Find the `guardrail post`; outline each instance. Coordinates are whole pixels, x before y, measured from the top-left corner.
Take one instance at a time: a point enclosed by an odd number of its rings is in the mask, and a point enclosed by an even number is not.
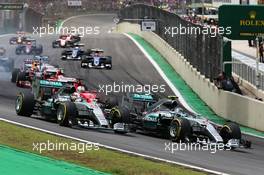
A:
[[[232,61],[231,48],[231,41],[225,40],[223,40],[223,47],[222,45],[223,49],[222,53],[223,57],[223,62],[227,62]],[[227,76],[231,77],[232,75],[232,65],[228,64],[230,65],[224,65],[223,70],[226,74]]]

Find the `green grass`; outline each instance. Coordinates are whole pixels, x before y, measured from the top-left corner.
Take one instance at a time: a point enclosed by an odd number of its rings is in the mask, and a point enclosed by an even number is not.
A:
[[[84,153],[78,153],[78,151],[43,151],[41,155],[60,160],[62,160],[79,165],[84,166],[108,173],[120,175],[201,175],[205,173],[192,170],[187,168],[166,163],[159,162],[145,159],[141,157],[125,154],[110,150],[99,147],[101,148],[97,151],[87,151]],[[60,137],[34,130],[18,126],[4,122],[0,121],[0,145],[4,145],[25,151],[37,154],[41,154],[37,151],[33,150],[33,143],[38,143],[50,141],[50,142],[65,143],[77,142],[73,140]]]

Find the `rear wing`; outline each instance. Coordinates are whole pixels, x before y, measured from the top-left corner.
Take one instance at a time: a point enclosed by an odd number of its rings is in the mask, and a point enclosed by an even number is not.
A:
[[[154,99],[153,95],[149,94],[139,93],[132,93],[128,95],[134,100],[137,101],[147,102],[151,102],[155,101],[155,97]]]
[[[54,89],[59,89],[63,87],[63,84],[61,82],[55,81],[41,80],[43,79],[34,78],[32,82],[32,91],[34,95],[35,99],[37,99],[42,96],[44,95],[47,96],[51,96],[53,92],[51,91]]]
[[[53,81],[43,80],[39,80],[39,83],[40,87],[53,88],[62,88],[63,87],[63,83],[58,81]]]

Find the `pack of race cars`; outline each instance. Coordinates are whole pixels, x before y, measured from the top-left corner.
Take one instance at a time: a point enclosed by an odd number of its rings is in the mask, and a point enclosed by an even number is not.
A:
[[[228,122],[221,127],[201,116],[188,111],[180,102],[177,97],[172,96],[162,99],[157,98],[156,95],[140,93],[130,93],[120,96],[106,95],[93,91],[88,91],[82,80],[75,78],[65,76],[62,68],[49,64],[49,58],[39,54],[31,58],[25,60],[19,69],[13,69],[11,81],[19,87],[32,89],[28,91],[21,92],[17,95],[15,109],[18,116],[37,116],[49,120],[57,121],[58,125],[71,127],[76,126],[105,130],[112,130],[117,133],[124,134],[130,132],[141,132],[153,134],[168,138],[175,142],[191,142],[219,144],[222,143],[232,148],[242,147],[247,148],[251,147],[251,142],[243,139],[241,133],[239,125],[232,122]],[[65,35],[52,43],[53,48],[59,47],[66,48],[61,55],[61,60],[80,60],[82,68],[101,68],[112,69],[112,57],[103,55],[103,49],[90,49],[85,51],[81,49],[84,45],[80,44],[80,36]],[[24,39],[25,43],[29,39]]]
[[[61,60],[72,60],[81,61],[81,67],[84,68],[112,69],[112,57],[110,56],[105,56],[103,50],[98,48],[83,50],[82,48],[84,45],[80,43],[81,39],[82,38],[78,35],[70,34],[64,34],[66,35],[61,35],[58,39],[52,42],[52,47],[55,48],[62,48],[66,49],[61,52]],[[36,40],[32,38],[27,36],[24,32],[18,32],[18,36],[10,38],[10,42],[9,40],[10,45],[17,45],[15,49],[16,56],[17,55],[41,55],[43,52],[43,47],[41,44],[37,44]]]

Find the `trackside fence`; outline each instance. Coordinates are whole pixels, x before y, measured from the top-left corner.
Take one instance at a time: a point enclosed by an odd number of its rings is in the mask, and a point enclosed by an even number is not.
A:
[[[127,21],[133,23],[140,23],[141,19],[152,19],[156,21],[156,29],[155,33],[157,34],[168,43],[183,56],[200,72],[212,81],[219,73],[221,70],[222,61],[221,59],[222,55],[221,54],[222,39],[218,34],[214,37],[209,34],[199,33],[194,33],[176,34],[172,36],[172,28],[189,28],[193,27],[202,30],[202,26],[194,24],[183,19],[176,14],[151,6],[141,4],[137,4],[121,9],[119,14],[120,22]],[[170,28],[170,32],[168,31]]]
[[[260,70],[259,71],[259,81],[257,84],[256,77],[256,68],[243,63],[238,59],[234,57],[232,57],[233,62],[239,63],[237,64],[233,64],[232,67],[232,71],[241,78],[245,80],[251,84],[252,85],[259,89],[264,90],[264,72]]]

